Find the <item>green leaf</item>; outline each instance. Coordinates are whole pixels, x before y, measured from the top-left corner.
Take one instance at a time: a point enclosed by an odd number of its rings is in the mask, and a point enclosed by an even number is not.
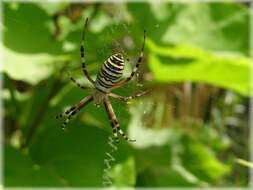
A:
[[[43,53],[39,54],[23,54],[13,51],[10,49],[2,47],[4,55],[5,65],[4,63],[3,71],[7,73],[10,77],[16,80],[22,80],[32,84],[35,84],[44,79],[50,76],[54,70],[55,65],[51,63],[54,62],[63,62],[63,61],[68,59],[68,57],[66,56],[55,56],[48,54]]]
[[[173,4],[172,5],[170,10],[171,14],[170,16],[173,17],[172,22],[168,23],[168,26],[162,37],[162,41],[168,44],[182,44],[182,43],[199,47],[205,49],[216,51],[222,51],[239,52],[249,56],[250,40],[249,41],[250,22],[250,16],[249,12],[247,8],[241,4],[233,3],[211,2],[209,3],[195,3]]]
[[[113,186],[120,187],[130,187],[135,185],[136,181],[135,163],[134,159],[133,157],[129,157],[124,161],[120,163],[115,165],[112,169],[111,174],[113,180]]]
[[[147,30],[147,35],[158,44],[182,44],[182,43],[199,47],[207,50],[237,52],[249,55],[250,42],[249,38],[250,24],[250,15],[248,9],[241,4],[231,2],[225,3],[220,2],[200,3],[192,3],[156,2],[154,3],[150,2],[146,3],[140,2],[142,3],[129,3],[128,6],[129,11],[134,18],[134,24],[139,27],[133,27],[136,35],[140,36],[140,31]]]
[[[217,159],[211,149],[200,143],[192,141],[193,140],[186,140],[184,144],[185,144],[185,150],[183,154],[182,155],[184,166],[190,171],[197,176],[198,176],[199,179],[209,181],[214,181],[219,179],[230,172],[230,169],[228,165],[226,165]]]
[[[10,146],[5,146],[4,153],[5,157],[4,172],[4,185],[10,187],[30,186],[31,187],[44,186],[42,187],[51,186],[60,186],[64,184],[64,181],[49,168],[45,168],[42,166],[35,163],[30,159],[29,155],[25,154],[18,150]]]
[[[53,37],[53,33],[50,29],[51,16],[47,13],[39,6],[34,3],[29,3],[5,2],[3,11],[4,17],[3,21],[4,33],[4,37],[3,42],[4,46],[14,51],[28,54],[37,53],[62,54],[62,43],[54,40]]]
[[[31,153],[31,157],[39,164],[46,168],[49,168],[62,178],[65,182],[65,186],[79,187],[81,186],[98,187],[102,185],[102,179],[104,164],[103,166],[104,155],[107,149],[107,133],[104,131],[95,127],[88,126],[76,121],[73,121],[69,124],[67,132],[63,132],[60,128],[61,123],[56,123],[48,124],[43,126],[44,128],[34,139],[33,143],[30,147]]]
[[[79,114],[68,123],[66,133],[61,130],[62,121],[55,120],[55,115],[80,101],[83,97],[92,93],[78,88],[68,80],[64,72],[57,76],[55,67],[63,64],[66,60],[70,62],[68,69],[80,83],[88,80],[81,74],[80,53],[80,38],[84,23],[83,18],[73,23],[69,18],[69,11],[59,16],[60,36],[54,41],[53,36],[55,27],[51,15],[66,8],[76,15],[89,16],[90,20],[85,41],[85,55],[88,71],[95,75],[102,64],[113,52],[122,50],[128,56],[137,56],[143,39],[143,29],[147,30],[147,44],[144,54],[154,77],[154,82],[169,83],[189,80],[200,83],[204,82],[238,92],[249,96],[250,60],[240,55],[249,55],[249,12],[244,5],[237,3],[159,3],[147,2],[106,5],[94,4],[73,6],[68,3],[28,3],[4,2],[3,23],[5,65],[3,69],[9,75],[11,80],[5,84],[6,88],[14,91],[5,102],[6,112],[4,118],[8,134],[6,142],[14,143],[16,132],[25,138],[32,127],[36,129],[26,153],[7,146],[4,156],[6,162],[4,170],[5,184],[9,186],[38,187],[52,186],[65,187],[101,187],[103,181],[105,153],[110,150],[107,140],[112,131],[108,117],[102,104],[98,109],[92,102],[81,110]],[[167,90],[161,86],[146,99],[132,100],[130,105],[111,100],[113,107],[121,128],[132,138],[136,139],[137,143],[129,144],[121,140],[118,151],[113,155],[116,160],[112,164],[112,173],[115,186],[160,187],[187,187],[208,185],[241,184],[248,183],[246,168],[239,168],[239,175],[234,175],[236,170],[230,171],[231,163],[226,165],[222,162],[234,162],[235,153],[231,151],[226,157],[222,157],[230,147],[234,147],[229,135],[214,128],[216,134],[211,130],[198,130],[203,126],[202,119],[189,117],[200,125],[185,126],[185,117],[181,118],[180,108],[182,97],[176,93],[167,98]],[[136,89],[132,83],[114,92],[122,95],[130,95]],[[15,88],[20,89],[20,84],[15,79],[26,81],[33,84],[28,90],[16,92]],[[245,106],[249,103],[239,95],[236,95]],[[221,111],[219,118],[222,122],[224,116]],[[229,138],[229,142],[224,142],[224,137]],[[227,106],[221,105],[222,109],[227,110]],[[220,110],[220,98],[217,103]],[[246,135],[240,136],[238,142]],[[231,52],[226,54],[221,52]],[[80,77],[76,77],[77,72]]]
[[[55,120],[55,115],[62,111],[58,108],[63,108],[68,105],[69,106],[78,102],[82,98],[88,94],[89,92],[78,89],[71,83],[65,88],[66,90],[58,94],[59,97],[54,99],[54,105],[48,108],[47,113],[45,113],[43,121],[40,125],[40,128],[34,136],[30,146],[29,147],[32,159],[37,163],[47,168],[49,168],[62,178],[68,186],[77,187],[83,186],[94,187],[98,187],[102,186],[105,154],[111,149],[107,143],[108,134],[112,134],[110,123],[106,112],[102,105],[98,109],[92,102],[82,109],[76,118],[71,119],[67,126],[67,131],[63,132],[60,127],[63,121]],[[120,104],[116,102],[112,102],[116,114],[120,124],[124,131],[128,120],[128,116],[126,108],[123,108],[124,104]],[[127,144],[122,140],[119,146],[119,150],[115,156],[116,163],[120,165],[125,162],[125,159],[131,155],[129,151],[128,153],[129,146],[126,146],[122,151],[122,145]],[[125,164],[128,166],[129,163]],[[131,178],[133,178],[131,173]]]
[[[70,58],[68,55],[64,55],[62,49],[62,43],[53,39],[53,32],[51,31],[49,26],[52,18],[42,9],[38,5],[31,3],[24,3],[10,2],[8,3],[3,3],[4,7],[3,31],[4,33],[3,46],[0,47],[4,57],[4,65],[3,69],[12,79],[21,80],[34,84],[48,77],[56,66],[56,62],[62,63]]]
[[[147,40],[147,44],[150,50],[149,59],[149,66],[154,76],[156,81],[161,82],[177,82],[186,81],[201,82],[206,83],[220,87],[230,89],[242,94],[249,96],[250,94],[250,59],[242,56],[231,54],[222,54],[214,53],[190,46],[186,45],[168,46],[162,47],[157,45],[149,39]]]

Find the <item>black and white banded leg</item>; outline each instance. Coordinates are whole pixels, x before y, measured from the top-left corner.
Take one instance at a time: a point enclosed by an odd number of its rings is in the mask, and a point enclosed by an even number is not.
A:
[[[119,141],[118,134],[119,134],[127,141],[131,142],[135,142],[135,140],[131,139],[129,139],[125,133],[124,133],[120,127],[115,114],[113,110],[112,106],[107,97],[104,102],[105,108],[107,112],[110,122],[113,132],[114,137],[116,142],[118,143]]]
[[[78,103],[78,104],[72,107],[65,112],[64,115],[60,114],[59,116],[61,117],[65,117],[66,118],[62,125],[62,127],[64,130],[66,126],[73,116],[77,114],[80,110],[90,102],[93,100],[93,96],[88,96],[84,98]]]
[[[65,112],[60,114],[56,116],[56,120],[57,119],[68,116],[68,114],[74,110],[74,108],[75,110],[77,106],[73,106],[71,107],[65,111]]]
[[[118,100],[127,102],[128,101],[142,96],[147,94],[147,93],[151,91],[144,91],[139,93],[138,93],[134,95],[125,97],[126,96],[121,96],[117,94],[111,93],[109,95],[114,98]]]
[[[85,60],[85,56],[84,43],[85,33],[88,23],[88,18],[86,18],[84,28],[82,32],[81,40],[80,53],[82,66],[82,70],[87,79],[94,85],[95,85],[95,81],[91,78],[86,68]]]
[[[84,86],[78,82],[71,76],[69,72],[67,72],[68,74],[68,76],[73,83],[79,88],[83,89],[84,90],[90,88],[85,86]]]

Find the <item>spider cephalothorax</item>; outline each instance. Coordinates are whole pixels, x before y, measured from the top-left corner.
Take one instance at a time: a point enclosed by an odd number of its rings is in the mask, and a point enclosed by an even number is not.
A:
[[[133,96],[125,97],[115,94],[111,92],[113,89],[118,88],[128,83],[132,78],[135,74],[139,66],[142,61],[145,41],[145,30],[144,33],[144,39],[140,55],[138,60],[130,76],[125,79],[121,79],[123,73],[124,67],[124,59],[122,54],[118,53],[111,56],[104,62],[98,73],[95,81],[91,78],[86,69],[85,63],[84,50],[84,37],[86,26],[87,28],[88,19],[86,19],[83,32],[82,33],[81,45],[80,52],[81,56],[82,68],[83,72],[86,77],[92,84],[95,89],[94,94],[85,97],[77,104],[73,106],[62,114],[56,116],[56,118],[65,117],[66,119],[63,124],[64,129],[67,123],[68,123],[72,116],[79,112],[83,107],[93,100],[94,100],[96,106],[97,105],[104,104],[106,110],[112,127],[114,136],[118,143],[118,134],[120,134],[125,140],[130,141],[135,141],[128,138],[125,134],[120,128],[116,116],[114,112],[111,104],[108,98],[110,96],[116,99],[124,101],[144,95],[147,92],[142,92]],[[87,88],[78,83],[74,78],[70,77],[71,80],[79,87],[83,89],[87,89]]]

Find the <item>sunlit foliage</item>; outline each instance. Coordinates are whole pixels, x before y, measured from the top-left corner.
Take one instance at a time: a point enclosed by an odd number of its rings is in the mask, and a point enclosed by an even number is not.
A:
[[[109,151],[108,138],[112,133],[103,105],[98,108],[91,103],[74,119],[68,124],[66,133],[60,129],[61,123],[55,120],[55,116],[91,92],[78,89],[69,81],[67,70],[82,84],[89,85],[82,74],[79,53],[81,33],[86,16],[90,19],[85,45],[86,49],[87,68],[94,78],[101,64],[113,53],[122,51],[127,61],[124,76],[129,74],[138,56],[143,37],[143,30],[147,30],[147,41],[145,49],[145,58],[137,76],[128,86],[116,91],[122,95],[130,95],[145,89],[152,89],[148,96],[126,103],[112,102],[121,126],[130,136],[138,141],[135,143],[121,142],[114,154],[115,162],[112,163],[111,176],[113,186],[162,187],[172,187],[247,186],[249,181],[248,168],[237,159],[247,162],[249,158],[249,128],[248,119],[250,88],[249,29],[249,8],[246,4],[234,3],[123,3],[41,3],[27,3],[7,2],[3,3],[3,21],[2,25],[4,65],[2,71],[4,82],[3,90],[4,110],[4,186],[45,187],[102,187],[105,153]]]

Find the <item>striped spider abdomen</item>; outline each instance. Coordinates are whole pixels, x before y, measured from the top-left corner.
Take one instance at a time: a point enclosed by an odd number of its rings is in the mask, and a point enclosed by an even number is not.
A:
[[[122,76],[124,68],[124,60],[122,54],[117,53],[109,57],[104,63],[100,69],[97,75],[97,77],[95,83],[95,88],[100,91],[105,93],[109,93],[111,89],[111,87],[113,87],[115,83],[119,82],[119,81]]]

